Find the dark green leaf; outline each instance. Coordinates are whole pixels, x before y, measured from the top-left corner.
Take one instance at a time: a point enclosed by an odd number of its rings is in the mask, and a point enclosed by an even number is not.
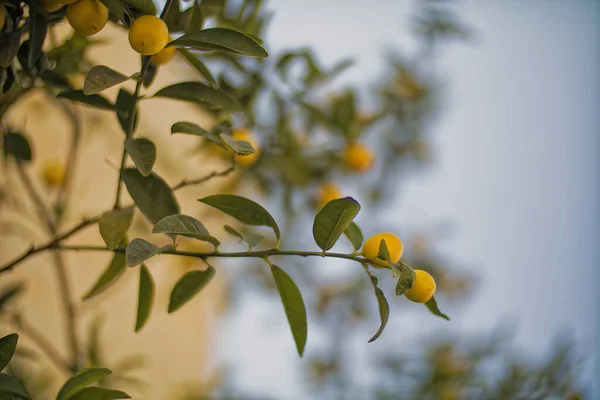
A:
[[[232,29],[222,28],[210,28],[195,32],[186,34],[171,42],[168,46],[187,47],[203,51],[228,51],[237,54],[251,57],[264,58],[268,57],[268,53],[256,40],[241,32]]]
[[[83,300],[86,300],[104,291],[114,284],[126,270],[126,258],[124,253],[115,253],[108,267],[99,278],[93,287],[83,296]]]
[[[127,81],[130,78],[108,67],[102,65],[98,65],[91,68],[86,77],[84,82],[83,93],[87,95],[97,94],[111,87]]]
[[[204,23],[204,17],[200,5],[195,2],[194,4],[182,13],[180,15],[180,19],[181,29],[186,33],[190,33],[195,32],[201,30]]]
[[[212,106],[218,108],[223,108],[232,111],[241,111],[242,108],[238,100],[233,97],[229,94],[225,92],[217,90],[200,82],[182,82],[164,88],[158,91],[154,96],[197,103],[204,106]]]
[[[149,64],[145,73],[142,80],[143,82],[143,86],[144,88],[148,88],[151,86],[155,79],[157,75],[159,69],[160,68],[152,63],[149,63]]]
[[[327,251],[333,247],[341,235],[348,227],[360,210],[360,204],[350,197],[340,199],[336,199],[326,204],[316,215],[313,226],[313,235],[316,242],[323,251]]]
[[[157,11],[153,0],[121,0],[126,4],[140,11],[142,15],[156,15]]]
[[[200,222],[194,218],[186,215],[176,214],[164,218],[155,225],[152,231],[154,233],[160,234],[160,233],[184,236],[187,237],[209,242],[216,246],[220,244],[219,240],[212,236],[210,234],[206,228]]]
[[[97,387],[87,387],[70,399],[75,400],[110,400],[125,399],[132,398],[127,393],[117,390],[103,388]]]
[[[155,286],[151,275],[147,267],[143,263],[140,269],[140,277],[138,301],[137,318],[135,328],[135,332],[140,331],[147,321],[148,317],[149,317],[154,299]]]
[[[26,390],[20,382],[15,378],[9,375],[4,374],[0,372],[0,398],[4,400],[5,398],[8,400],[31,400],[31,398]],[[10,396],[6,398],[4,395]]]
[[[42,51],[42,47],[48,30],[48,23],[44,15],[30,7],[30,28],[29,49],[27,63],[27,68],[31,69],[35,66],[36,62],[40,56]]]
[[[202,61],[198,57],[187,50],[183,48],[179,48],[178,50],[184,57],[189,64],[199,72],[214,89],[219,89],[219,86],[211,72]]]
[[[126,249],[126,262],[129,267],[133,267],[138,265],[142,263],[160,252],[159,248],[151,243],[143,239],[139,238],[134,238],[128,245]]]
[[[277,238],[280,239],[280,231],[276,222],[267,210],[257,203],[249,199],[240,196],[228,194],[220,194],[207,197],[197,200],[215,208],[229,215],[246,224],[256,226],[268,226],[273,229]]]
[[[101,3],[120,21],[126,24],[128,20],[126,19],[125,14],[125,10],[124,6],[122,2],[118,0],[100,0]]]
[[[435,315],[440,317],[449,321],[450,319],[446,314],[442,313],[438,307],[437,302],[433,296],[430,300],[425,303],[425,304],[429,311]]]
[[[224,134],[220,134],[219,136],[223,142],[228,147],[237,154],[242,156],[251,154],[255,153],[255,151],[251,144],[247,141],[234,139],[231,135]]]
[[[139,138],[137,139],[129,139],[125,141],[125,149],[142,175],[146,177],[150,174],[156,160],[156,147],[150,140],[143,138]]]
[[[244,234],[239,232],[229,225],[225,225],[224,228],[226,232],[238,238],[242,241],[246,243],[250,249],[257,246],[265,238],[262,235],[254,233],[248,232]]]
[[[171,134],[180,133],[194,135],[203,137],[214,142],[222,145],[221,139],[216,135],[208,131],[196,124],[191,122],[185,122],[181,121],[183,122],[178,122],[171,126]]]
[[[13,132],[9,132],[3,135],[3,151],[5,157],[11,156],[15,158],[18,162],[30,162],[32,159],[32,151],[28,141],[26,137],[19,133]]]
[[[15,332],[4,337],[0,338],[0,372],[6,367],[14,354],[18,341],[19,336]]]
[[[1,293],[0,294],[0,314],[2,311],[4,306],[17,295],[18,295],[23,288],[23,286],[20,282],[16,284],[12,285],[7,288]]]
[[[179,213],[179,206],[170,187],[166,183],[165,181],[153,172],[148,177],[144,177],[136,168],[126,168],[121,174],[129,193],[133,199],[136,205],[151,223],[155,224],[163,218],[167,216]]]
[[[299,355],[302,357],[307,339],[307,317],[304,302],[300,290],[288,274],[282,269],[275,265],[271,265],[271,270],[273,274],[279,294],[281,298],[297,349]]]
[[[374,289],[375,294],[377,299],[380,316],[381,323],[379,328],[375,335],[369,340],[369,343],[374,341],[380,336],[384,329],[388,321],[389,317],[389,305],[385,296],[382,290],[378,286],[378,279],[373,275],[369,272],[365,264],[364,267],[368,274]]]
[[[352,222],[348,226],[344,231],[345,236],[349,239],[352,244],[354,250],[356,251],[360,249],[362,245],[363,241],[363,235],[360,229],[356,223]]]
[[[118,120],[124,133],[127,133],[129,129],[129,120],[134,104],[136,103],[135,96],[131,93],[124,89],[120,89],[117,98],[115,106]],[[134,125],[134,131],[137,126],[139,113],[137,109],[136,110]]]
[[[166,3],[161,14],[163,20],[167,26],[170,32],[180,32],[180,19],[181,21],[180,12],[180,7],[179,0],[170,0],[166,2]]]
[[[17,55],[19,48],[20,44],[21,32],[19,29],[14,31],[0,34],[0,67],[4,68],[8,68],[11,64],[14,59]]]
[[[89,369],[84,369],[73,376],[63,385],[58,394],[56,400],[67,400],[72,399],[75,395],[83,390],[87,386],[92,383],[100,380],[106,377],[112,373],[109,369],[103,368],[87,368]]]
[[[82,90],[69,90],[60,92],[56,97],[69,100],[79,103],[106,110],[114,110],[114,105],[112,104],[104,97],[96,94],[92,95],[85,95]]]
[[[98,224],[100,233],[104,241],[109,249],[114,249],[125,239],[127,232],[131,225],[133,218],[133,208],[132,207],[124,209],[108,211],[104,213],[100,219]]]
[[[206,270],[202,271],[197,270],[191,271],[182,276],[182,277],[175,285],[171,293],[168,311],[170,313],[174,312],[190,300],[212,280],[216,272],[213,266],[209,266]]]
[[[399,272],[400,272],[396,286],[395,291],[396,295],[400,295],[404,294],[407,290],[411,288],[416,277],[414,270],[413,270],[404,264],[400,262],[399,267],[400,267]]]

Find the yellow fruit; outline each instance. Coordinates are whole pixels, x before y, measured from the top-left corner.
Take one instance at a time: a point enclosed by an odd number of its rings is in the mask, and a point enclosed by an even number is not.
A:
[[[343,197],[340,188],[336,185],[329,183],[324,183],[319,189],[318,197],[317,198],[317,202],[319,206],[323,206],[333,200],[338,199]]]
[[[45,11],[49,13],[51,13],[57,11],[65,5],[65,3],[61,3],[57,1],[51,0],[41,0],[42,5]]]
[[[80,0],[67,6],[66,16],[69,23],[76,33],[83,36],[91,36],[101,31],[105,26],[108,20],[108,9],[101,3],[97,0]]]
[[[4,7],[2,6],[0,6],[0,31],[2,30],[5,24],[6,18],[6,11]]]
[[[414,270],[416,277],[411,288],[407,290],[404,294],[410,301],[418,303],[424,303],[430,300],[434,296],[436,289],[436,284],[434,279],[428,272],[421,270]]]
[[[391,261],[395,263],[399,261],[403,253],[403,243],[397,236],[391,233],[381,233],[374,235],[365,241],[363,245],[363,255],[369,259],[374,259],[378,257],[381,240],[384,240],[390,256]]]
[[[236,154],[234,157],[237,164],[243,167],[248,167],[252,165],[256,162],[258,158],[260,153],[258,144],[256,140],[252,134],[248,130],[242,129],[235,129],[232,133],[233,138],[237,140],[241,140],[249,142],[255,150],[255,153],[243,156]]]
[[[164,65],[172,61],[175,56],[177,51],[175,47],[166,47],[159,52],[151,57],[151,63],[156,66]],[[169,42],[171,39],[169,37]]]
[[[344,161],[347,167],[352,170],[360,172],[365,172],[371,169],[373,165],[374,161],[374,155],[367,147],[362,144],[358,143],[350,143],[346,148],[344,152]]]
[[[143,55],[154,55],[163,50],[169,40],[169,34],[167,26],[160,18],[152,15],[143,15],[134,21],[129,30],[129,42],[134,51]]]
[[[57,160],[53,160],[45,163],[42,167],[42,178],[45,184],[50,187],[58,187],[63,184],[65,175],[65,171],[63,163]]]

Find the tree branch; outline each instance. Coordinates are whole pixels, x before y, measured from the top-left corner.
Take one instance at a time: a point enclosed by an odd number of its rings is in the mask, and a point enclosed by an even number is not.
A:
[[[193,180],[182,180],[180,183],[173,186],[172,190],[177,190],[187,186],[201,184],[206,182],[214,178],[219,177],[224,177],[232,173],[235,169],[235,164],[225,170],[219,172],[215,171],[203,177]]]

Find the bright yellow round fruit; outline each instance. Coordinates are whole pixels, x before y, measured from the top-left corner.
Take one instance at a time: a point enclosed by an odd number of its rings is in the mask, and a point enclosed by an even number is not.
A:
[[[76,33],[83,36],[91,36],[101,31],[105,26],[108,20],[109,11],[104,5],[97,0],[78,0],[78,1],[67,6],[66,16],[69,23]]]
[[[166,47],[158,53],[152,56],[150,61],[153,65],[158,66],[167,64],[172,61],[176,54],[177,49],[174,47]],[[169,37],[169,42],[171,39]]]
[[[63,163],[57,160],[53,160],[45,163],[42,167],[42,178],[45,184],[50,187],[58,187],[63,184],[65,175],[65,171]]]
[[[2,30],[5,24],[6,20],[6,11],[4,7],[2,6],[0,6],[0,31]]]
[[[333,200],[338,199],[343,197],[340,188],[336,185],[330,183],[326,183],[321,185],[318,193],[317,202],[319,206],[323,206]]]
[[[384,240],[390,256],[391,261],[395,263],[399,261],[403,253],[403,243],[397,236],[391,233],[380,233],[372,236],[363,243],[363,255],[369,259],[376,259],[379,253],[380,243],[383,239]]]
[[[134,21],[131,26],[129,32],[129,42],[134,51],[142,55],[154,55],[160,52],[164,49],[169,40],[169,34],[167,26],[161,19],[153,15],[143,15]]]
[[[359,172],[365,172],[369,170],[373,167],[374,161],[374,156],[370,149],[368,149],[365,145],[358,143],[350,143],[346,148],[343,155],[346,166],[350,169]]]
[[[254,148],[255,152],[251,154],[242,156],[237,154],[234,156],[236,164],[237,164],[243,167],[248,167],[254,164],[257,160],[260,154],[259,147],[257,142],[253,135],[247,130],[243,129],[234,129],[232,133],[233,138],[237,140],[241,140],[249,142],[252,146]]]
[[[424,303],[430,300],[434,296],[436,289],[436,284],[434,279],[428,272],[421,270],[414,270],[416,277],[411,288],[407,290],[404,294],[410,301],[417,303]]]

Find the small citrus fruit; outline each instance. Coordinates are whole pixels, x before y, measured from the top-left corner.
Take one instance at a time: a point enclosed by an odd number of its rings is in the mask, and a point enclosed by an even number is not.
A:
[[[363,245],[363,253],[366,258],[371,259],[377,258],[379,251],[381,240],[384,240],[390,256],[391,261],[395,263],[399,261],[403,253],[403,243],[397,236],[391,233],[379,233],[368,238]]]
[[[167,25],[159,18],[153,15],[143,15],[134,21],[131,26],[129,32],[129,42],[134,51],[142,55],[154,55],[163,50],[169,40],[169,35]]]
[[[65,172],[63,163],[57,160],[53,160],[45,163],[42,167],[42,178],[45,184],[50,187],[58,187],[62,185],[64,181]]]
[[[344,152],[344,161],[347,167],[352,170],[360,172],[365,172],[371,169],[373,165],[374,161],[374,156],[372,152],[364,145],[359,143],[350,143],[346,148]]]
[[[101,3],[97,0],[80,0],[67,6],[66,16],[69,23],[76,33],[83,36],[91,36],[101,31],[105,26],[108,20],[108,9]]]
[[[151,63],[156,66],[165,65],[172,61],[176,54],[177,49],[174,47],[166,47],[159,52],[151,57]],[[171,39],[169,37],[169,42]]]
[[[237,140],[241,140],[249,142],[251,144],[255,151],[254,153],[247,155],[240,155],[236,154],[234,157],[237,164],[243,167],[248,167],[254,164],[257,160],[259,156],[259,148],[256,140],[252,134],[248,130],[242,129],[234,129],[232,133],[233,138]]]
[[[321,185],[319,189],[318,197],[317,198],[317,202],[319,206],[323,206],[333,200],[338,199],[343,197],[340,188],[336,185],[330,183],[326,183]]]
[[[424,303],[430,300],[434,296],[436,289],[436,284],[434,279],[428,272],[421,270],[414,270],[416,277],[411,288],[407,290],[404,294],[410,301],[417,303]]]

